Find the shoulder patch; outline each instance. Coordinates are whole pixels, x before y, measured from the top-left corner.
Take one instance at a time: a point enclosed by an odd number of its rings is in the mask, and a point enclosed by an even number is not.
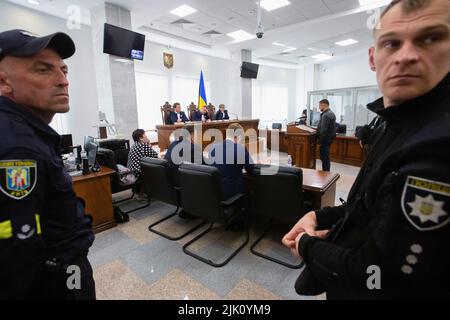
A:
[[[442,182],[429,180],[417,177],[408,176],[406,181],[401,200],[401,204],[402,210],[407,219],[414,227],[420,231],[431,231],[441,228],[450,223],[450,185]]]
[[[7,196],[16,200],[21,200],[27,197],[32,192],[36,185],[37,181],[37,165],[35,160],[0,160],[0,191]]]

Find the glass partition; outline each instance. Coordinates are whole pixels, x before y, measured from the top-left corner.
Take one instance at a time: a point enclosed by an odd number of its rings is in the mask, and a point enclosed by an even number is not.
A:
[[[336,122],[347,126],[347,132],[352,133],[357,126],[368,124],[375,116],[375,114],[367,109],[367,104],[382,96],[377,87],[373,86],[374,87],[361,87],[340,89],[316,91],[308,92],[308,115],[312,111],[319,111],[319,102],[323,99],[328,99],[330,103],[330,107],[336,116]]]

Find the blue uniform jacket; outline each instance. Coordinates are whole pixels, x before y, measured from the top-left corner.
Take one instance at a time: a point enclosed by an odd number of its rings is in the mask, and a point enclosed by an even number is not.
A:
[[[26,297],[45,261],[57,258],[61,261],[68,263],[87,253],[94,240],[94,235],[91,228],[91,219],[84,214],[84,202],[77,199],[73,189],[71,177],[67,174],[59,152],[60,137],[53,129],[25,108],[4,97],[0,97],[0,187],[0,298]]]

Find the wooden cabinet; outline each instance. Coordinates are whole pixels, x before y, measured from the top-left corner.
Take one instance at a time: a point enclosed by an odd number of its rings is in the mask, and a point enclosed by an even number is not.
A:
[[[114,171],[106,167],[101,166],[101,172],[75,177],[72,178],[74,190],[77,196],[83,199],[86,203],[86,213],[92,215],[93,219],[93,229],[95,233],[103,231],[116,226],[117,225],[113,213],[112,198],[110,182],[110,175],[114,173]]]
[[[267,141],[267,149],[271,150],[273,149],[272,142],[272,135],[274,134],[278,134],[278,143],[279,151],[281,152],[288,153],[288,150],[289,142],[287,134],[285,131],[271,130],[260,130],[260,134],[262,134],[262,132],[268,132],[266,133]]]
[[[333,162],[357,166],[361,167],[364,162],[367,152],[366,148],[362,149],[359,144],[359,142],[356,137],[350,136],[338,136],[334,141],[330,147],[330,160]],[[319,160],[320,158],[319,144],[316,151],[316,156]]]

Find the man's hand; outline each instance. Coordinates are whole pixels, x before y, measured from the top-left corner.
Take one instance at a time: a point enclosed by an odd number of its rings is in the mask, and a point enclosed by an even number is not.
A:
[[[303,216],[285,236],[283,237],[282,242],[287,248],[291,249],[296,249],[296,238],[302,233],[314,234],[317,227],[316,213],[312,211]]]
[[[304,234],[325,239],[326,235],[328,234],[328,230],[320,231],[316,231],[317,225],[316,213],[313,211],[307,214],[301,218],[293,228],[283,237],[282,242],[295,256],[299,256],[298,246],[301,238]]]

